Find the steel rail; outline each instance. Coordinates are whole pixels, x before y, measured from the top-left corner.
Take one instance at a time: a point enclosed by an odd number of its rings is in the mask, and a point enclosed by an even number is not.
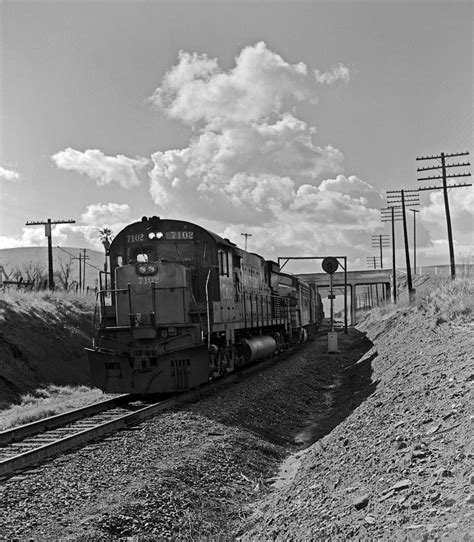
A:
[[[294,353],[295,349],[280,353],[277,359],[271,358],[241,368],[237,371],[212,381],[193,390],[187,391],[167,399],[113,419],[64,437],[0,461],[0,478],[10,475],[16,471],[33,465],[59,454],[70,451],[89,442],[100,439],[111,433],[138,423],[180,403],[192,401],[212,391],[237,381],[243,376],[247,376],[259,372],[287,358]],[[128,402],[132,396],[127,394],[116,398],[42,420],[0,433],[0,440],[3,444],[37,435],[44,431],[60,427],[70,422],[81,420],[88,420],[85,416],[95,408],[92,415],[105,411],[104,405],[108,403],[112,407]]]
[[[117,397],[89,405],[70,411],[62,413],[27,424],[6,430],[0,432],[0,446],[4,446],[12,442],[34,436],[47,430],[54,429],[84,418],[101,412],[114,406],[119,406],[128,402],[131,398],[131,394],[125,394]]]

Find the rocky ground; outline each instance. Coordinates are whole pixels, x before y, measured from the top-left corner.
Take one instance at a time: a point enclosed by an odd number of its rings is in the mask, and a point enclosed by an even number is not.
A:
[[[134,428],[3,481],[0,487],[0,539],[146,539],[193,540],[207,538],[262,540],[473,540],[474,474],[469,405],[474,378],[472,310],[450,320],[431,303],[393,313],[374,312],[359,328],[339,336],[339,354],[327,354],[327,338],[322,335],[266,370],[208,395],[202,400],[165,413]]]

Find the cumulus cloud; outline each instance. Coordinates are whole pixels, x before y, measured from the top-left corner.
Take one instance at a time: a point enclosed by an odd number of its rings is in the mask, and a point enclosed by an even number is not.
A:
[[[465,247],[474,246],[474,187],[457,188],[448,192],[450,212],[452,225],[453,235],[454,241]],[[428,205],[421,207],[420,219],[429,229],[434,240],[446,239],[447,235],[446,216],[443,191],[442,190],[430,192]]]
[[[125,204],[110,203],[104,204],[93,204],[88,206],[86,212],[81,215],[81,221],[88,225],[100,227],[105,226],[119,222],[127,222],[130,218],[130,209],[129,205]]]
[[[289,64],[279,55],[268,49],[265,43],[260,42],[253,46],[245,47],[235,59],[235,67],[225,72],[220,69],[216,59],[210,59],[205,55],[191,54],[183,51],[179,53],[178,63],[166,73],[160,86],[151,98],[152,102],[169,116],[180,120],[187,124],[194,125],[200,122],[217,126],[227,121],[238,122],[252,122],[282,111],[286,103],[316,98],[305,63]]]
[[[316,81],[320,84],[326,84],[331,85],[338,81],[342,81],[342,82],[347,84],[350,80],[350,73],[349,68],[341,64],[335,66],[328,72],[322,72],[318,69],[314,70],[314,74]]]
[[[193,134],[186,148],[155,152],[152,156],[153,169],[149,172],[151,194],[162,215],[184,216],[239,242],[242,230],[252,234],[252,250],[274,258],[284,250],[292,254],[327,250],[338,245],[354,251],[360,232],[380,228],[379,212],[381,197],[374,187],[355,176],[343,176],[343,153],[330,144],[319,144],[316,140],[316,128],[296,116],[299,102],[317,104],[316,84],[331,84],[339,80],[348,83],[350,70],[341,64],[328,72],[310,71],[304,63],[291,64],[261,42],[253,46],[245,47],[235,59],[235,65],[227,70],[222,69],[216,59],[194,53],[180,52],[177,63],[166,74],[150,100],[166,115],[194,128]]]
[[[99,150],[89,149],[83,152],[75,150],[71,148],[68,148],[55,154],[51,157],[57,167],[65,170],[74,171],[86,175],[97,182],[99,186],[115,182],[119,183],[124,188],[129,189],[140,184],[139,172],[148,164],[148,160],[144,158],[137,158],[133,159],[123,155],[111,156],[106,156]]]
[[[316,85],[349,81],[349,70],[341,64],[326,72],[310,69],[303,63],[290,63],[261,42],[245,48],[237,55],[231,68],[223,69],[217,60],[206,55],[181,51],[175,65],[168,70],[150,100],[163,114],[193,128],[192,136],[184,148],[157,151],[151,155],[150,192],[161,216],[186,218],[240,243],[240,232],[252,233],[249,249],[273,259],[285,252],[289,255],[361,251],[361,233],[380,228],[379,212],[381,197],[372,185],[353,175],[344,176],[342,152],[328,142],[318,142],[316,128],[298,117],[299,103],[316,105]],[[147,160],[105,156],[98,150],[77,151],[66,148],[52,157],[58,167],[85,173],[102,185],[116,181],[126,188],[138,184],[138,173]],[[82,216],[81,235],[97,243],[97,225],[108,225],[117,233],[119,227],[130,221],[130,209],[116,204],[97,204],[89,206]]]
[[[18,182],[22,180],[21,175],[17,172],[13,170],[5,168],[0,166],[0,180],[3,180],[11,182]]]
[[[186,148],[155,152],[152,156],[153,168],[150,173],[151,193],[155,202],[164,209],[172,209],[176,213],[190,213],[197,217],[213,213],[215,218],[235,222],[260,223],[275,216],[292,202],[300,185],[313,181],[325,173],[341,172],[343,159],[342,152],[330,145],[320,146],[315,141],[315,128],[294,115],[294,106],[302,100],[312,101],[316,100],[315,85],[304,63],[291,64],[261,43],[244,48],[236,58],[234,67],[226,71],[220,68],[216,59],[210,59],[206,56],[180,52],[177,64],[167,72],[151,99],[164,113],[194,127],[197,131]]]

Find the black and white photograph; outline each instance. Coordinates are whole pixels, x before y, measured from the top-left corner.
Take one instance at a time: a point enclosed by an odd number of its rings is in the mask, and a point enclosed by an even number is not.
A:
[[[0,541],[216,541],[258,542],[367,541],[474,542],[473,386],[474,382],[474,188],[472,182],[474,67],[473,0],[0,0]]]

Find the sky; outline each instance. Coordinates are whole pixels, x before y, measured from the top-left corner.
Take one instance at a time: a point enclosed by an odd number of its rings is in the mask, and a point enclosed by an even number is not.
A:
[[[371,245],[371,236],[391,233],[389,225],[381,222],[379,210],[387,206],[386,191],[440,185],[440,181],[418,182],[417,167],[439,166],[439,160],[420,162],[415,157],[473,151],[473,4],[469,1],[319,0],[121,1],[2,1],[0,5],[0,248],[45,245],[44,227],[25,226],[27,221],[76,220],[75,224],[54,226],[53,245],[101,249],[98,230],[107,226],[115,233],[144,215],[189,220],[230,239],[243,249],[247,232],[248,249],[274,261],[281,256],[348,256],[349,269],[367,269],[367,258],[379,254]],[[417,265],[449,264],[444,200],[441,190],[420,192],[420,212],[416,216]],[[474,261],[474,187],[449,190],[456,259],[460,264]],[[401,223],[397,223],[397,265],[404,267]],[[413,251],[413,213],[408,213],[409,241]],[[470,161],[471,155],[448,159],[449,164]],[[390,267],[390,250],[385,248],[384,267]],[[449,169],[456,173],[473,171],[469,166]],[[297,270],[309,271],[310,262]],[[469,182],[469,176],[451,182]]]

